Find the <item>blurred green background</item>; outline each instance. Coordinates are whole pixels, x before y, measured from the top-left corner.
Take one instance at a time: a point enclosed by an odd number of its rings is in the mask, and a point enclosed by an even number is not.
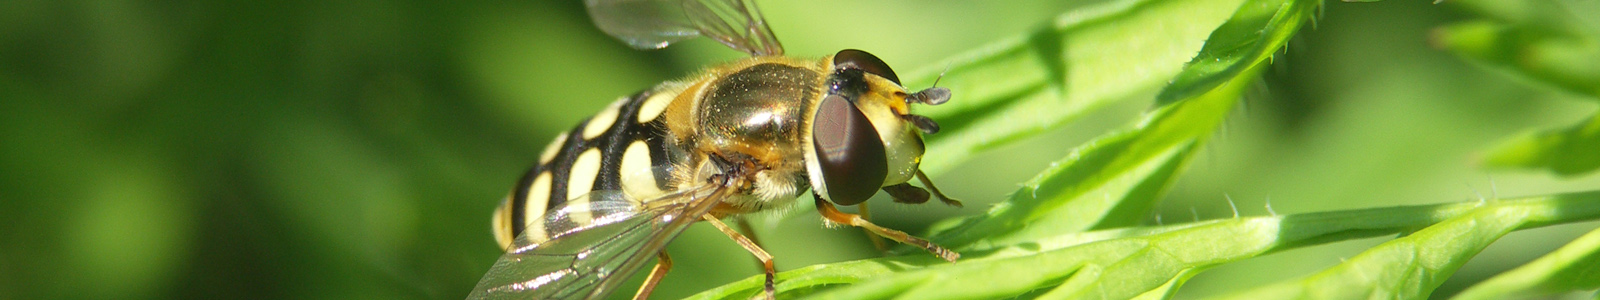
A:
[[[0,2],[0,299],[349,299],[462,299],[499,254],[488,229],[489,213],[551,137],[618,97],[743,54],[702,39],[659,51],[633,51],[589,25],[581,1],[134,1],[14,0]],[[1374,3],[1329,2],[1321,19],[1298,35],[1280,55],[1257,90],[1179,182],[1148,223],[1231,217],[1230,196],[1244,215],[1287,213],[1477,199],[1479,194],[1513,196],[1600,188],[1600,176],[1561,178],[1537,172],[1484,171],[1473,163],[1482,150],[1521,130],[1568,125],[1594,113],[1594,102],[1470,64],[1428,45],[1430,29],[1470,17],[1461,10],[1420,0]],[[943,68],[937,61],[1014,34],[1090,2],[1034,0],[1001,3],[941,1],[762,1],[763,10],[791,56],[818,57],[847,47],[871,51],[904,73]],[[955,171],[935,176],[946,192],[968,201],[967,209],[873,203],[880,224],[915,232],[940,219],[979,212],[1080,142],[1129,123],[1148,103],[1119,105],[1036,138],[981,155]],[[803,206],[788,214],[754,218],[780,270],[876,255],[862,233],[852,229],[826,229]],[[656,296],[677,297],[760,273],[745,252],[709,228],[694,228],[669,248],[678,264]],[[1379,241],[1367,240],[1276,254],[1204,272],[1178,294],[1186,298],[1257,285],[1327,267]],[[1445,295],[1558,247],[1596,224],[1588,222],[1512,234],[1468,264],[1436,294]]]

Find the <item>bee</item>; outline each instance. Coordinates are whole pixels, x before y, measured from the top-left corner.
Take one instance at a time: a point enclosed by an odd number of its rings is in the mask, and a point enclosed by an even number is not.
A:
[[[921,134],[933,134],[940,128],[932,119],[911,113],[912,104],[938,105],[950,99],[950,90],[936,87],[908,93],[893,70],[880,59],[861,50],[844,50],[819,59],[788,58],[753,2],[746,0],[585,0],[590,15],[601,30],[639,49],[652,49],[697,36],[705,36],[753,56],[707,69],[698,76],[667,82],[619,100],[552,141],[493,214],[494,235],[506,252],[476,286],[468,299],[593,299],[606,297],[653,258],[659,258],[634,298],[645,299],[673,264],[664,247],[694,222],[708,222],[758,258],[765,269],[765,297],[774,298],[774,257],[720,219],[791,206],[809,189],[819,213],[826,222],[860,227],[877,236],[919,247],[953,263],[960,254],[903,232],[874,225],[863,215],[840,212],[834,205],[857,205],[883,189],[898,203],[926,203],[931,197],[957,207],[961,203],[942,194],[918,167],[925,149]],[[928,190],[908,184],[915,177]]]

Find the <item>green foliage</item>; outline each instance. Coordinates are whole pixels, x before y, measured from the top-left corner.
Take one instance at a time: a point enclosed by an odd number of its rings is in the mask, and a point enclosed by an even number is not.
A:
[[[791,56],[816,57],[846,48],[866,49],[891,63],[912,90],[938,82],[956,93],[947,105],[916,108],[945,127],[930,139],[924,165],[947,193],[967,201],[968,207],[875,207],[875,222],[940,242],[964,254],[954,265],[908,248],[880,258],[858,230],[825,230],[805,208],[755,228],[780,268],[778,287],[783,298],[1107,298],[1449,296],[1475,300],[1594,293],[1600,240],[1593,232],[1545,256],[1569,238],[1593,229],[1597,203],[1599,190],[1596,104],[1600,2],[1581,0],[1470,0],[1357,3],[1290,0],[759,1]],[[709,41],[690,41],[662,51],[633,51],[594,29],[579,1],[232,1],[22,1],[0,3],[0,220],[0,299],[461,299],[500,253],[488,231],[489,213],[549,140],[618,97],[742,55]],[[759,293],[761,281],[743,249],[699,225],[669,246],[677,264],[654,295],[739,300]],[[1466,188],[1491,176],[1501,193],[1550,196],[1421,205],[1470,196]],[[1475,158],[1496,169],[1491,174],[1465,163]],[[1266,195],[1283,215],[1259,209]],[[1508,135],[1513,138],[1485,152],[1472,152]],[[1225,192],[1241,202],[1231,213]]]
[[[1230,219],[1168,226],[1131,227],[1157,203],[1185,165],[1220,124],[1261,68],[1317,10],[1321,1],[1248,1],[1212,32],[1198,53],[1156,97],[1160,105],[1131,129],[1110,133],[1086,143],[1029,181],[986,213],[936,226],[931,239],[965,254],[964,259],[951,265],[919,253],[806,267],[779,274],[779,296],[828,299],[986,299],[1016,297],[1054,299],[1163,299],[1171,297],[1185,281],[1211,267],[1288,249],[1365,237],[1404,234],[1316,274],[1235,293],[1222,298],[1253,299],[1313,298],[1318,299],[1384,298],[1424,299],[1481,250],[1513,230],[1600,218],[1600,191],[1529,198]],[[1041,131],[1033,126],[1056,124],[1094,106],[1058,104],[1055,113],[1014,115],[1019,107],[1061,99],[1049,73],[1062,67],[1051,61],[1029,63],[1017,53],[1045,50],[1046,57],[1057,57],[1061,37],[1082,27],[1045,27],[1020,40],[1008,40],[961,58],[946,76],[953,87],[969,87],[979,92],[962,98],[964,105],[940,111],[945,119],[960,120],[951,132],[954,137],[933,144],[971,152]],[[1498,295],[1540,287],[1559,292],[1594,288],[1592,256],[1600,252],[1587,242],[1590,236],[1536,263],[1487,283]],[[701,293],[693,299],[742,299],[761,293],[762,278],[756,276]],[[1560,155],[1539,155],[1548,166],[1591,168],[1584,162],[1560,158],[1600,159],[1594,144],[1567,144]],[[991,90],[965,85],[964,78],[994,78],[998,72],[1023,75]],[[1117,15],[1159,14],[1159,10],[1132,9]],[[1537,276],[1560,272],[1582,272],[1579,277]],[[1594,136],[1590,130],[1543,139],[1559,139],[1571,135]],[[1080,63],[1067,56],[1065,66]],[[1181,41],[1184,35],[1162,40]],[[961,121],[989,119],[990,123]],[[1032,126],[1000,126],[1020,123]]]
[[[1004,241],[1014,234],[1024,240],[1052,234],[1132,225],[1157,202],[1183,165],[1220,124],[1256,73],[1247,70],[1263,61],[1295,31],[1318,1],[1248,3],[1210,35],[1208,42],[1160,96],[1168,105],[1156,110],[1132,131],[1112,134],[1088,143],[1026,183],[1005,202],[994,207],[987,214],[966,219],[949,232],[938,233],[933,240],[952,245],[965,245],[979,240]]]
[[[1481,19],[1463,22],[1436,30],[1434,43],[1472,61],[1509,72],[1526,80],[1553,87],[1600,101],[1600,28],[1594,13],[1582,13],[1584,3],[1542,0],[1538,1],[1464,1],[1464,6],[1485,16]],[[1594,115],[1589,121],[1564,128],[1526,132],[1510,139],[1491,149],[1483,160],[1490,167],[1544,169],[1565,176],[1575,176],[1591,172],[1600,167],[1600,155],[1595,154],[1600,147],[1600,115]]]
[[[1485,16],[1481,19],[1466,21],[1441,28],[1434,33],[1433,43],[1472,61],[1509,71],[1515,75],[1572,92],[1600,99],[1600,25],[1591,4],[1574,1],[1540,0],[1532,1],[1503,1],[1463,0],[1460,6]]]
[[[1600,230],[1596,230],[1549,254],[1527,264],[1484,281],[1458,294],[1454,299],[1495,299],[1540,297],[1569,292],[1600,289],[1600,271],[1593,267],[1600,264]]]
[[[1167,226],[1126,228],[1066,234],[1007,245],[967,250],[969,256],[953,265],[925,255],[901,256],[813,266],[780,273],[778,290],[792,297],[824,291],[811,297],[826,299],[977,299],[1014,297],[1046,289],[1038,298],[1121,299],[1145,295],[1160,295],[1205,268],[1274,252],[1347,239],[1399,234],[1409,235],[1378,246],[1339,265],[1302,280],[1294,280],[1235,295],[1239,299],[1319,298],[1338,299],[1374,297],[1411,299],[1422,298],[1484,246],[1511,230],[1588,220],[1600,219],[1600,191],[1509,200],[1382,208],[1219,220]],[[694,299],[742,299],[761,292],[762,278],[756,276],[698,295]],[[1587,274],[1593,271],[1584,264],[1560,264],[1565,272]],[[1581,277],[1564,279],[1579,288],[1595,283],[1592,278]],[[1562,251],[1571,255],[1594,250],[1592,246],[1579,246],[1577,250]],[[1567,257],[1565,263],[1583,263]]]
[[[1490,150],[1484,159],[1485,164],[1492,167],[1542,169],[1546,169],[1557,174],[1568,176],[1576,176],[1591,172],[1600,167],[1600,155],[1595,154],[1600,147],[1600,115],[1596,115],[1588,120],[1565,128],[1531,131],[1513,137]]]
[[[1026,183],[1007,200],[991,208],[987,213],[965,219],[946,230],[936,230],[933,240],[960,250],[967,247],[982,248],[988,245],[1005,244],[1036,239],[1063,233],[1124,226],[1146,214],[1184,164],[1218,125],[1236,101],[1241,90],[1250,83],[1248,79],[1228,84],[1213,93],[1160,109],[1133,130],[1115,133],[1088,143]]]
[[[1026,137],[1075,119],[1114,102],[1133,99],[1135,94],[1166,83],[1167,78],[1177,74],[1206,39],[1208,33],[1227,18],[1242,1],[1236,0],[1116,0],[1067,13],[1027,34],[1015,36],[921,69],[908,77],[907,86],[930,86],[940,75],[939,84],[957,92],[956,101],[929,108],[925,113],[941,123],[942,131],[930,137],[928,153],[921,168],[929,172],[940,173],[975,153]]]
[[[1481,203],[1475,208],[1473,203],[1459,204],[1434,212],[1432,216],[1449,218],[1416,232],[1374,247],[1340,264],[1299,280],[1292,280],[1224,297],[1230,299],[1425,299],[1457,269],[1488,245],[1513,230],[1559,222],[1572,222],[1600,217],[1600,191],[1580,194],[1567,194],[1532,200]],[[1394,218],[1378,213],[1375,218]]]

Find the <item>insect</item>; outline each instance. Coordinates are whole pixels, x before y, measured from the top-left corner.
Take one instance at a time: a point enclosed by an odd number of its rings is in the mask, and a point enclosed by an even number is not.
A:
[[[622,99],[553,140],[492,216],[496,239],[507,251],[476,286],[469,299],[592,299],[605,297],[654,257],[659,259],[634,298],[646,298],[672,265],[664,246],[696,221],[710,223],[758,258],[765,268],[765,297],[774,298],[774,258],[749,238],[721,222],[722,218],[792,206],[800,195],[810,189],[819,212],[826,221],[863,228],[878,236],[920,247],[948,261],[955,261],[959,254],[903,232],[874,225],[863,216],[841,212],[834,205],[857,205],[882,190],[901,203],[926,203],[931,197],[957,207],[961,203],[944,196],[918,168],[925,147],[920,134],[939,131],[934,120],[910,112],[912,104],[938,105],[950,99],[949,89],[933,87],[912,93],[903,88],[893,70],[875,56],[859,50],[844,50],[820,59],[788,58],[753,3],[746,0],[585,0],[591,18],[605,32],[636,48],[652,49],[697,36],[707,36],[753,56],[708,69],[698,76],[664,83]],[[907,184],[917,178],[928,190]]]

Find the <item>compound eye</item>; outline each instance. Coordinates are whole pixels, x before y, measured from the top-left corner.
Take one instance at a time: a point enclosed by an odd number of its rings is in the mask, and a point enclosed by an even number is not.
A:
[[[887,156],[883,143],[876,130],[867,118],[853,103],[838,95],[831,95],[822,99],[813,124],[813,142],[824,186],[829,200],[841,205],[854,205],[866,201],[880,188],[887,175]]]
[[[901,84],[899,78],[887,64],[875,56],[864,51],[852,49],[848,49],[840,51],[833,56],[835,69],[855,68],[887,79],[897,84]]]

